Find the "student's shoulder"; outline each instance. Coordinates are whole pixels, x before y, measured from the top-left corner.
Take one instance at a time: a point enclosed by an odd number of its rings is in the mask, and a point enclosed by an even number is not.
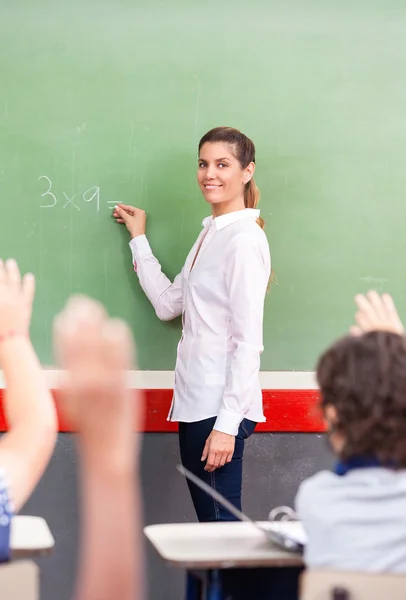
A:
[[[299,487],[299,491],[303,493],[310,493],[314,491],[322,491],[331,487],[340,482],[341,478],[333,471],[325,469],[306,479],[301,483]]]
[[[323,470],[307,479],[300,484],[296,497],[296,507],[299,512],[303,507],[321,503],[332,494],[335,487],[340,484],[340,478],[333,472],[327,470]]]

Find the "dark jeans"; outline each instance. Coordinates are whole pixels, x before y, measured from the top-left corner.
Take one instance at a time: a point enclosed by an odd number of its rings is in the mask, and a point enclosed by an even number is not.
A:
[[[235,449],[232,461],[210,473],[204,470],[205,464],[201,458],[206,441],[213,428],[216,418],[215,417],[192,423],[179,422],[179,442],[182,465],[223,495],[237,508],[241,510],[242,476],[243,453],[245,440],[253,433],[256,423],[245,418],[240,425],[235,441]],[[236,519],[231,513],[206,493],[188,480],[189,489],[199,522],[220,521],[235,521]]]

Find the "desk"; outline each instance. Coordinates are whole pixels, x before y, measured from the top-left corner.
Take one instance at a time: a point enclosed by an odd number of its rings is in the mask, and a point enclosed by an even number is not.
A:
[[[11,527],[11,537],[10,541],[11,551],[11,559],[19,559],[29,557],[35,557],[50,554],[55,544],[54,539],[45,520],[42,517],[17,515],[13,517]]]
[[[248,523],[236,522],[221,522],[217,523],[195,523],[152,525],[145,528],[144,533],[164,561],[170,565],[188,570],[187,600],[199,600],[204,597],[208,600],[220,600],[222,596],[222,587],[220,571],[233,568],[255,569],[259,567],[303,567],[302,555],[283,551],[273,544],[258,530]],[[205,587],[205,596],[201,596]]]

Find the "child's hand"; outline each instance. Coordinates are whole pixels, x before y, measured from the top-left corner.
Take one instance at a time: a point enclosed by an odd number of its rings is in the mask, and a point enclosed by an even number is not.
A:
[[[63,399],[62,408],[64,415],[82,435],[82,441],[110,460],[116,465],[127,457],[129,444],[133,444],[133,426],[139,429],[142,416],[142,398],[138,394],[134,399],[134,394],[128,390],[126,381],[127,371],[132,367],[134,351],[132,336],[129,328],[124,322],[109,318],[101,304],[86,297],[78,296],[69,300],[65,308],[55,321],[54,328],[54,344],[59,365],[66,371],[63,389]]]
[[[31,274],[26,274],[22,280],[17,263],[13,260],[8,260],[4,263],[0,258],[0,337],[19,334],[28,335],[29,331],[32,310],[32,306],[35,294],[35,277]]]
[[[404,334],[404,328],[398,314],[392,298],[387,294],[379,295],[376,291],[371,291],[364,295],[360,294],[355,297],[355,302],[358,308],[355,318],[357,324],[350,328],[351,335],[359,335],[371,331],[378,331],[378,330],[391,332],[402,335]]]

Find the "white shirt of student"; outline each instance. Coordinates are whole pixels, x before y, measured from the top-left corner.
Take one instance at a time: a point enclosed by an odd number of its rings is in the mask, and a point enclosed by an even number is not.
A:
[[[395,471],[380,467],[355,468],[343,476],[327,471],[321,471],[301,484],[296,499],[296,510],[307,534],[307,542],[304,559],[308,568],[366,572],[386,572],[406,574],[406,469]]]
[[[270,253],[266,236],[256,222],[260,212],[255,209],[243,209],[214,218],[210,216],[203,221],[203,229],[187,258],[184,267],[173,283],[162,273],[161,266],[153,254],[145,235],[138,236],[130,241],[134,264],[140,283],[160,319],[169,321],[182,313],[182,335],[178,346],[175,373],[174,397],[168,419],[173,421],[194,422],[217,416],[214,429],[236,436],[241,421],[245,418],[258,422],[265,421],[262,405],[262,395],[259,379],[260,355],[263,350],[263,319],[264,301],[271,271]]]

